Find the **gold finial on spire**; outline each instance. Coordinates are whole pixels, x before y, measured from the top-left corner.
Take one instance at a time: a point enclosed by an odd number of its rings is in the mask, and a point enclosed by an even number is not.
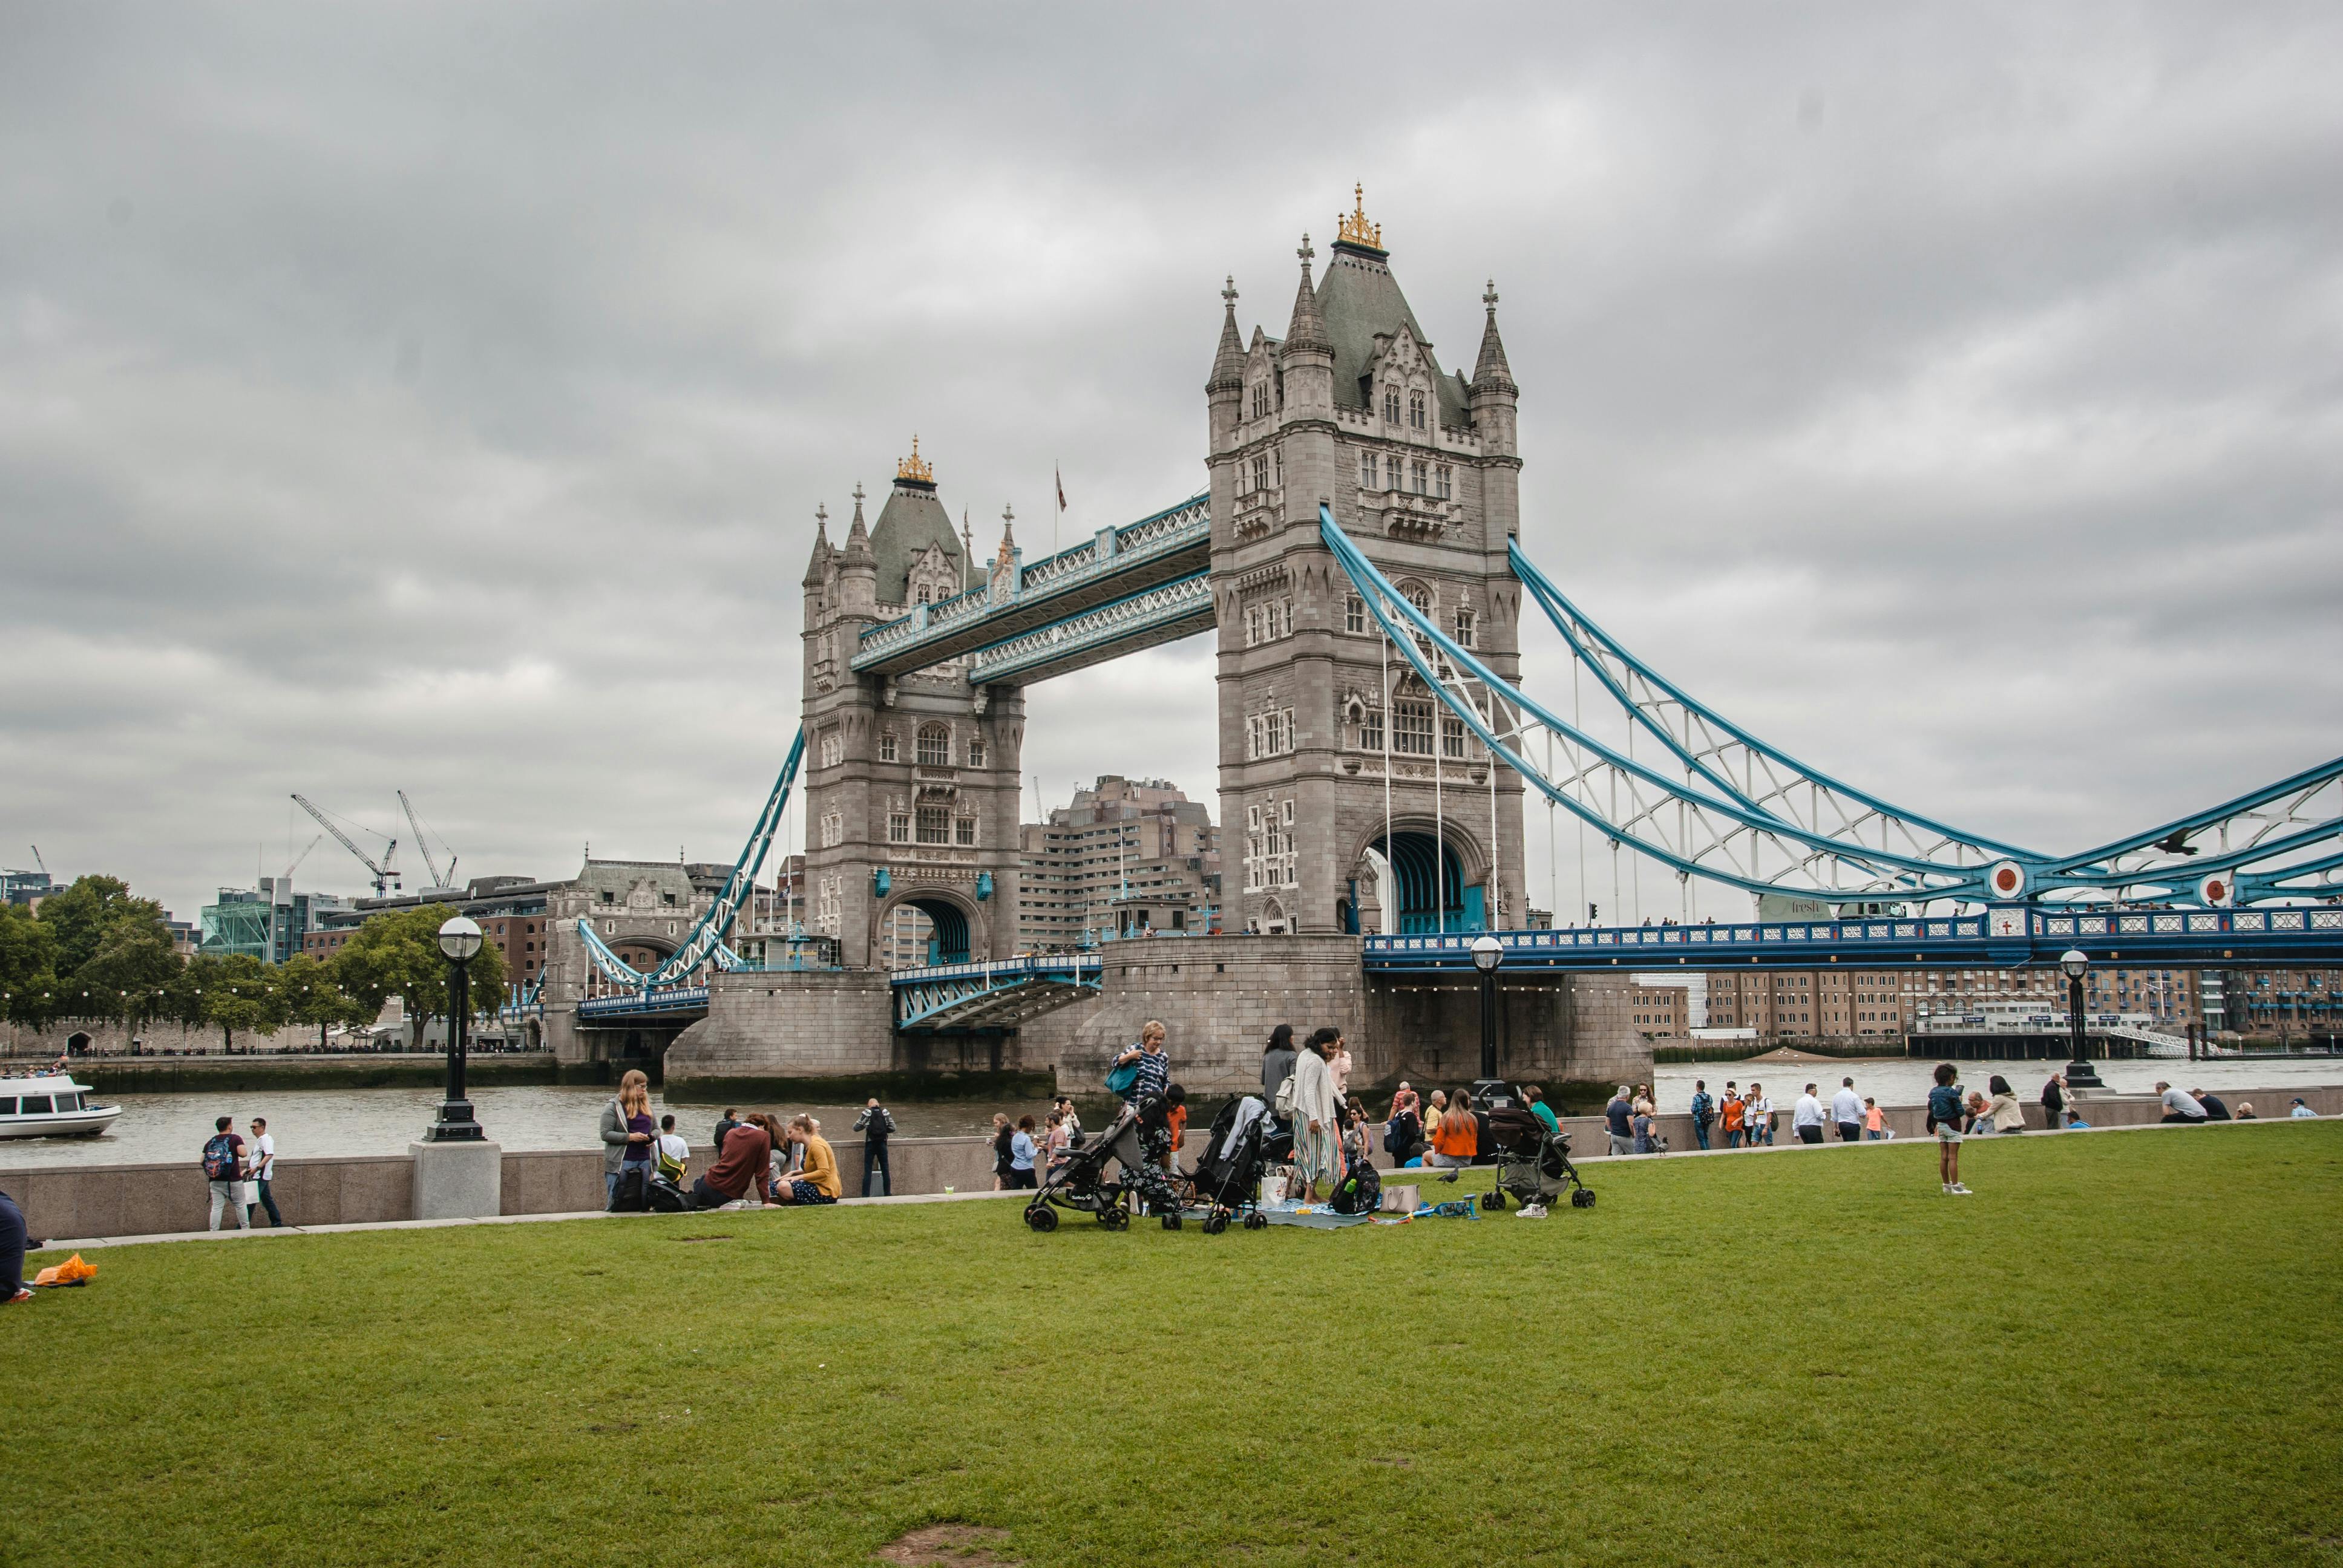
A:
[[[1370,223],[1363,210],[1363,184],[1354,185],[1354,209],[1350,215],[1338,215],[1338,241],[1382,250],[1380,225]]]
[[[899,480],[906,480],[922,483],[932,483],[932,466],[919,456],[918,437],[915,432],[910,455],[899,462],[897,477]]]

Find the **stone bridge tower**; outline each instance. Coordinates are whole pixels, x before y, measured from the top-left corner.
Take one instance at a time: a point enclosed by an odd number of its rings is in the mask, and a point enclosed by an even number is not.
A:
[[[1420,687],[1395,651],[1386,666],[1381,632],[1318,535],[1321,504],[1404,593],[1507,679],[1518,678],[1518,588],[1506,558],[1519,518],[1515,388],[1497,331],[1493,285],[1483,296],[1486,321],[1472,377],[1443,370],[1399,286],[1361,198],[1340,224],[1323,277],[1312,284],[1312,249],[1303,237],[1299,287],[1284,337],[1239,334],[1232,283],[1208,387],[1213,581],[1217,599],[1220,784],[1225,819],[1227,929],[1305,934],[1516,926],[1524,922],[1521,782]]]
[[[965,527],[956,534],[915,439],[874,526],[866,526],[860,486],[844,545],[830,545],[823,512],[805,579],[802,715],[807,735],[804,785],[809,930],[839,938],[847,967],[882,966],[890,920],[905,905],[926,916],[927,950],[911,956],[920,962],[1011,957],[1016,950],[1023,692],[1015,686],[969,687],[965,661],[946,662],[896,678],[857,674],[850,666],[861,631],[986,585],[990,573],[1013,569],[1014,548],[1007,530],[990,567],[977,565]]]

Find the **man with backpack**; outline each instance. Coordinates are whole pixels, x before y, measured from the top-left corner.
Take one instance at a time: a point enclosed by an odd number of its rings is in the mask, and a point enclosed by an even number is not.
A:
[[[1711,1149],[1709,1128],[1715,1118],[1715,1101],[1705,1090],[1704,1080],[1695,1080],[1695,1093],[1692,1098],[1690,1109],[1698,1149],[1704,1151]]]
[[[889,1140],[896,1130],[895,1120],[874,1095],[869,1099],[852,1129],[864,1134],[864,1165],[861,1195],[866,1198],[873,1196],[872,1183],[875,1171],[879,1186],[878,1196],[891,1196],[891,1174],[889,1161]]]
[[[216,1120],[215,1135],[204,1144],[200,1160],[210,1194],[209,1231],[220,1231],[223,1211],[233,1216],[236,1228],[250,1230],[250,1218],[236,1190],[244,1176],[244,1141],[233,1130],[233,1117],[224,1115]]]

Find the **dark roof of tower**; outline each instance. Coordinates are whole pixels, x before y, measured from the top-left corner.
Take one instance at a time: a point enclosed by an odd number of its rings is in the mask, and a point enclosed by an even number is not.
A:
[[[875,595],[880,605],[901,605],[909,601],[908,578],[911,563],[931,546],[940,548],[957,567],[963,585],[975,588],[982,578],[972,568],[959,534],[937,496],[933,481],[898,477],[870,534],[870,548],[876,563]]]
[[[1403,324],[1426,352],[1435,369],[1434,384],[1443,422],[1456,425],[1470,425],[1461,378],[1439,370],[1437,359],[1429,353],[1429,341],[1390,270],[1385,252],[1345,240],[1333,245],[1327,269],[1316,290],[1317,309],[1334,350],[1334,397],[1339,406],[1360,408],[1369,406],[1361,384],[1376,352],[1375,337],[1394,335]]]

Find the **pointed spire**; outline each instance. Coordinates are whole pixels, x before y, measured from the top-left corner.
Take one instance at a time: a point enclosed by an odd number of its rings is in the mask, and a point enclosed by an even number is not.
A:
[[[854,511],[847,541],[840,555],[843,564],[860,566],[875,566],[875,558],[870,547],[869,533],[863,513],[864,489],[859,481],[852,493],[855,502]]]
[[[1244,354],[1244,347],[1233,309],[1238,297],[1231,274],[1222,293],[1224,303],[1224,320],[1207,388],[1208,393],[1225,390],[1240,390],[1242,387]]]
[[[963,556],[964,563],[973,563],[972,532],[970,524],[967,509],[964,506],[962,532]]]
[[[1332,348],[1324,321],[1317,305],[1310,264],[1315,255],[1306,232],[1296,253],[1301,261],[1301,275],[1292,318],[1284,342],[1284,352],[1291,353],[1301,348],[1312,348],[1331,353]]]
[[[1472,388],[1476,396],[1483,392],[1517,391],[1512,378],[1495,318],[1495,309],[1499,297],[1491,278],[1483,297],[1487,314],[1483,335],[1472,380]]]
[[[1013,536],[1013,506],[1005,503],[1002,514],[1003,531],[995,559],[997,565],[1006,565],[1011,561],[1015,549]]]
[[[812,548],[809,566],[801,585],[809,588],[820,586],[824,579],[825,569],[835,552],[826,535],[826,503],[817,506],[817,537]]]

